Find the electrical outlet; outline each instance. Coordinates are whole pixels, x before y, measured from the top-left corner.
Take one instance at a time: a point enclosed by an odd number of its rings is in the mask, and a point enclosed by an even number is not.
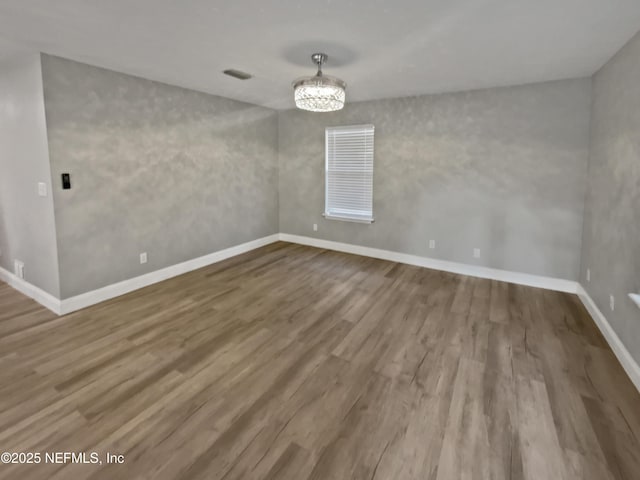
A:
[[[473,251],[473,257],[476,258],[480,258],[481,255],[480,250],[479,248],[474,248]]]
[[[141,253],[140,254],[140,264],[144,264],[147,263],[147,253],[145,252]]]
[[[610,294],[609,298],[610,302],[610,307],[611,311],[614,311],[615,307],[615,300],[614,296]]]
[[[590,282],[591,278],[591,276],[590,269],[587,269],[586,272],[586,278],[587,282]]]
[[[39,182],[38,185],[38,192],[39,196],[44,197],[48,196],[47,195],[47,187],[46,183],[42,182]]]
[[[318,225],[314,223],[313,226],[313,231],[317,231],[318,229]]]
[[[17,277],[21,279],[24,279],[24,264],[22,261],[18,260],[14,260],[14,272]]]
[[[435,239],[434,241],[433,239],[429,241],[429,248],[431,249],[435,249],[436,245]]]

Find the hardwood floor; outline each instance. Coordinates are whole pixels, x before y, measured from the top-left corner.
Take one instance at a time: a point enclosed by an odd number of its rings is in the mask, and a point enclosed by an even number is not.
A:
[[[576,296],[452,274],[290,244],[278,243],[59,318],[4,284],[0,284],[0,452],[42,452],[42,464],[0,464],[0,479],[293,479],[297,480],[524,479],[640,479],[640,397]],[[97,452],[104,464],[44,464],[45,452]],[[124,454],[124,464],[105,464],[106,452]]]

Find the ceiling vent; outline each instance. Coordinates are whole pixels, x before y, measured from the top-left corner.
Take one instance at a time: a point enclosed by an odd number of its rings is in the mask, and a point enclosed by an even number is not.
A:
[[[246,80],[252,78],[252,75],[242,71],[234,69],[228,69],[223,71],[223,73],[232,77],[237,78],[235,79]]]

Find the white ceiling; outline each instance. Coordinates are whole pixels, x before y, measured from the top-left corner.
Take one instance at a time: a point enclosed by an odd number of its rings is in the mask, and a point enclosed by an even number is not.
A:
[[[354,101],[519,84],[591,75],[640,29],[640,0],[187,0],[0,0],[0,59],[25,51],[42,51],[131,74],[275,108],[293,108],[291,82],[297,77],[315,73],[309,55],[321,50],[330,56],[325,73],[340,77],[348,83],[347,101]],[[253,73],[254,79],[241,82],[220,73],[230,67]]]

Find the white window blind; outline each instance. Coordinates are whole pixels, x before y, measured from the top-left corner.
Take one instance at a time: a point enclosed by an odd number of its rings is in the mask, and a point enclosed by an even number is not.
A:
[[[326,161],[325,166],[325,217],[346,220],[369,223],[373,221],[372,201],[373,189],[374,131],[374,125],[354,125],[356,126],[330,127],[326,129],[325,140]]]

